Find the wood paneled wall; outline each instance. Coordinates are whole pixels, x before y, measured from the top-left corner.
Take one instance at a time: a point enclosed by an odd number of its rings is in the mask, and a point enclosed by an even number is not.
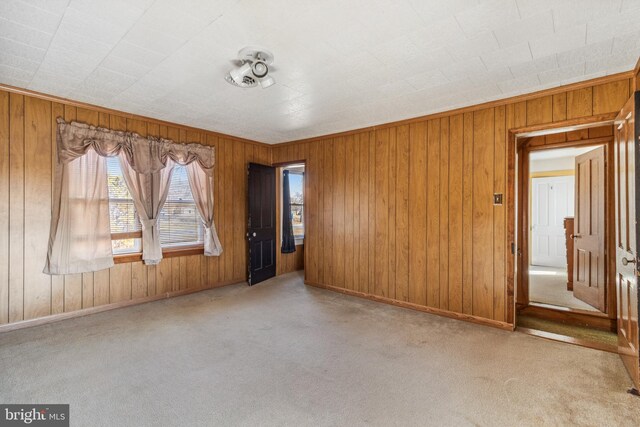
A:
[[[304,268],[304,245],[303,244],[299,245],[296,245],[296,251],[292,253],[287,253],[285,254],[278,252],[277,259],[277,267],[276,265],[277,273],[275,274],[279,275],[301,270],[305,269]]]
[[[306,159],[306,205],[305,280],[309,283],[410,307],[506,326],[513,321],[509,305],[514,300],[507,287],[508,266],[513,265],[507,239],[508,219],[515,214],[507,211],[507,189],[508,158],[507,142],[510,129],[618,112],[632,92],[633,82],[629,75],[605,83],[581,84],[544,94],[417,119],[352,132],[277,145],[273,149],[273,162],[282,162]],[[493,205],[493,193],[505,194],[503,205]]]
[[[271,148],[267,145],[236,139],[222,135],[98,109],[94,109],[0,90],[0,324],[11,323],[111,304],[148,299],[152,297],[246,280],[246,246],[245,242],[246,194],[246,163],[250,161],[270,164]],[[60,117],[110,128],[169,138],[182,142],[198,142],[216,147],[215,190],[215,223],[224,250],[220,257],[206,257],[199,255],[166,258],[158,266],[147,266],[140,262],[118,264],[111,269],[91,273],[62,276],[49,276],[42,273],[46,255],[49,232],[55,148],[56,117]]]
[[[618,111],[636,84],[628,75],[607,83],[581,84],[551,94],[431,116],[362,130],[269,147],[263,144],[47,97],[0,90],[0,325],[128,303],[246,280],[245,218],[246,214],[246,163],[250,161],[267,164],[306,159],[305,185],[306,203],[305,277],[307,282],[420,309],[503,324],[509,323],[507,268],[509,261],[506,205],[493,206],[492,193],[507,193],[507,130]],[[52,276],[42,274],[49,230],[55,146],[55,120],[57,116],[111,128],[170,138],[182,142],[192,141],[217,146],[215,222],[224,251],[220,257],[188,256],[167,258],[155,267],[138,262],[118,264],[111,269],[87,274]]]

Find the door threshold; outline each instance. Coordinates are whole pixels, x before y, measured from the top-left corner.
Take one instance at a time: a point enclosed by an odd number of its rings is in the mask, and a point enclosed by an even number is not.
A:
[[[517,308],[517,314],[527,315],[539,318],[567,324],[592,328],[612,332],[616,332],[616,319],[609,318],[606,314],[579,310],[575,310],[564,307],[560,307],[544,304],[531,303],[526,306],[521,306]]]
[[[597,310],[587,310],[575,308],[534,301],[530,301],[528,306],[538,307],[546,309],[569,313],[573,313],[590,316],[602,318],[608,318],[607,314]]]
[[[618,350],[617,346],[610,345],[606,344],[583,339],[568,336],[555,333],[523,327],[516,327],[516,331],[530,335],[554,341],[562,342],[583,347],[604,351],[612,353],[618,354]]]

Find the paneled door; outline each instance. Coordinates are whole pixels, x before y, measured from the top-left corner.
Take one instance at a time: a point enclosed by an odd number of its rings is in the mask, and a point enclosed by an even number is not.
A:
[[[565,269],[567,265],[566,252],[566,241],[563,224],[564,218],[574,215],[574,176],[555,176],[551,177],[532,177],[532,189],[531,228],[532,246],[531,265],[554,267]]]
[[[276,275],[276,215],[275,178],[275,168],[268,166],[249,162],[248,171],[248,220],[247,235],[249,252],[248,257],[248,285],[253,285]]]
[[[636,387],[640,388],[640,371],[638,313],[638,275],[637,254],[638,226],[636,216],[636,206],[639,189],[635,167],[639,153],[635,148],[640,132],[637,117],[637,110],[640,103],[640,92],[636,92],[632,98],[627,102],[615,120],[615,200],[616,222],[616,276],[618,341],[619,353]]]
[[[573,237],[574,241],[574,249],[573,253],[574,261],[573,292],[575,297],[603,312],[606,310],[606,276],[605,267],[606,263],[605,250],[606,241],[605,230],[605,147],[601,146],[576,157],[575,162],[576,185],[575,194],[575,216]]]

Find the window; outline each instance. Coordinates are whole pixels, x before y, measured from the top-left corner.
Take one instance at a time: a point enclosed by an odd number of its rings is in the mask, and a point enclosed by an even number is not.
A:
[[[158,222],[162,247],[174,247],[202,245],[204,236],[204,228],[190,189],[185,166],[175,165],[166,202],[159,216]],[[118,157],[109,157],[107,161],[110,220],[113,254],[126,254],[142,252],[141,225],[131,196],[124,180]]]
[[[198,212],[191,192],[186,171],[186,167],[177,165],[174,168],[166,202],[159,216],[160,241],[163,247],[196,245],[204,243],[204,228],[200,216]]]
[[[118,157],[110,157],[106,159],[107,165],[109,204],[110,221],[112,237],[113,254],[138,253],[142,251],[141,240],[141,225],[130,193],[126,185],[122,172],[120,163]]]
[[[291,214],[294,237],[299,240],[304,238],[304,165],[299,166],[285,168],[289,171],[289,178]]]

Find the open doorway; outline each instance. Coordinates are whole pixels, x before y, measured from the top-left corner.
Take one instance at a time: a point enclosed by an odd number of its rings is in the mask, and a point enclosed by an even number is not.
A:
[[[613,213],[611,199],[613,195],[613,182],[610,171],[614,128],[610,125],[601,125],[574,131],[542,133],[519,141],[518,150],[518,225],[519,254],[517,298],[517,327],[531,332],[536,331],[567,338],[573,342],[616,352],[615,319],[616,315],[615,290],[610,258],[613,248]]]
[[[530,233],[529,300],[533,302],[581,310],[605,312],[604,265],[605,194],[604,171],[605,155],[603,146],[545,149],[530,154]],[[574,276],[578,276],[578,284],[574,287]],[[586,229],[583,236],[577,229]],[[576,223],[576,212],[581,216]]]
[[[305,163],[301,161],[292,163],[283,164],[276,166],[276,191],[277,207],[276,211],[277,223],[277,233],[280,243],[277,253],[277,275],[304,270],[305,212]],[[293,245],[283,244],[287,240],[286,235],[285,219],[290,221],[293,235]]]

